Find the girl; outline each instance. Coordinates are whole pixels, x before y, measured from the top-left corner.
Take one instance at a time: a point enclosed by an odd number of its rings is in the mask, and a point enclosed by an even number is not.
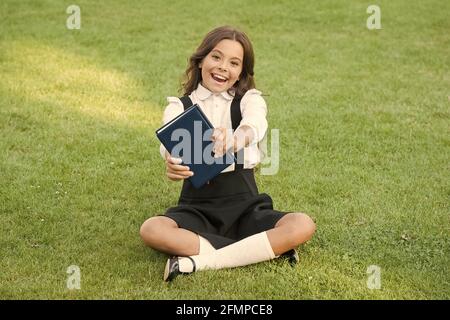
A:
[[[310,239],[315,231],[315,224],[306,214],[295,212],[288,213],[274,210],[271,197],[264,193],[259,193],[255,182],[253,169],[259,162],[258,142],[264,137],[268,125],[266,119],[267,108],[261,93],[255,89],[254,76],[254,55],[251,43],[244,33],[231,27],[223,26],[210,31],[190,59],[186,74],[186,81],[183,85],[184,98],[169,97],[163,120],[165,124],[193,103],[198,103],[215,128],[213,135],[214,152],[220,155],[230,148],[235,152],[239,152],[238,161],[199,189],[195,189],[186,178],[194,175],[187,166],[181,165],[181,159],[171,157],[161,144],[160,151],[166,162],[166,174],[169,179],[175,181],[183,180],[182,190],[177,206],[169,208],[164,215],[150,218],[141,225],[140,233],[145,245],[173,256],[167,260],[164,276],[164,281],[171,281],[178,275],[208,269],[217,269],[242,266],[272,259],[288,252],[292,261],[299,260],[294,248]]]

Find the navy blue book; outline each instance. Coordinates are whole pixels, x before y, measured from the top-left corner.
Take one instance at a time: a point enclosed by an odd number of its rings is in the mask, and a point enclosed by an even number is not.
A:
[[[195,188],[199,188],[219,174],[222,171],[236,161],[234,154],[230,151],[220,157],[215,158],[212,150],[214,144],[211,139],[214,128],[201,109],[196,103],[178,116],[157,130],[156,134],[158,138],[172,156],[178,158],[182,158],[182,165],[188,166],[194,175],[188,178]]]

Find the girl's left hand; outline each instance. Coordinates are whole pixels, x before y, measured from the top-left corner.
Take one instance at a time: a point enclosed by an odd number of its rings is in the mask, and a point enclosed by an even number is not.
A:
[[[231,131],[232,130],[227,130],[226,128],[220,127],[215,129],[214,129],[213,133],[211,137],[211,138],[214,143],[213,149],[214,155],[214,157],[220,157],[224,155],[228,149],[232,148],[233,146],[233,135]]]

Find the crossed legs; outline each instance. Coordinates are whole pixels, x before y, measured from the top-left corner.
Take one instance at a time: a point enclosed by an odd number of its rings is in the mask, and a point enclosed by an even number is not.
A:
[[[146,245],[154,249],[171,255],[180,256],[189,256],[198,255],[200,250],[199,237],[196,233],[190,231],[179,227],[175,221],[165,216],[158,216],[150,218],[143,223],[140,230],[141,237]],[[288,213],[277,222],[274,228],[267,231],[266,232],[270,245],[275,255],[279,255],[289,250],[294,248],[307,241],[312,237],[316,229],[315,224],[309,216],[303,213]]]

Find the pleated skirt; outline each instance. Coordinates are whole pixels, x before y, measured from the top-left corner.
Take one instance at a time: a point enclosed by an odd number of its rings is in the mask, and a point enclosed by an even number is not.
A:
[[[259,194],[254,175],[253,169],[242,169],[220,174],[199,189],[194,188],[188,179],[184,180],[182,190],[178,201],[178,205],[167,209],[165,215],[175,221],[179,227],[192,231],[207,239],[217,249],[221,248],[247,237],[273,228],[278,221],[288,212],[273,210],[273,202],[270,196],[265,193]]]

